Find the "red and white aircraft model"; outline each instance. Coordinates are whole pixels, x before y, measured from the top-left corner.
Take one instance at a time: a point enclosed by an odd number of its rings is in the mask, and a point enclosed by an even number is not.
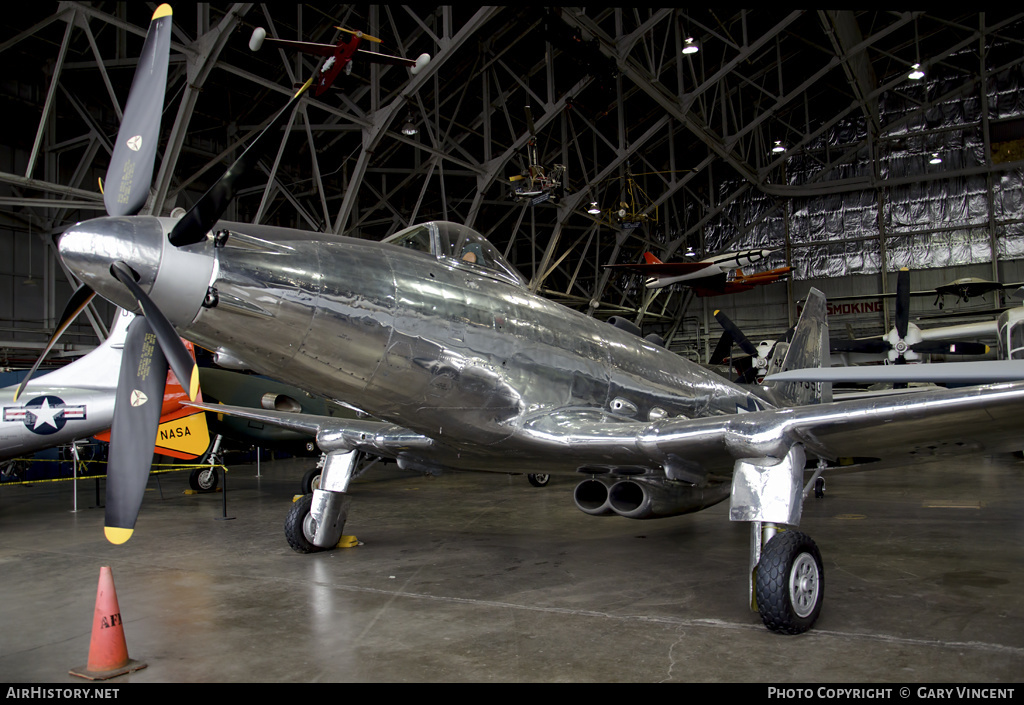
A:
[[[661,288],[677,283],[693,288],[698,296],[713,296],[737,293],[749,290],[756,286],[782,280],[789,276],[791,267],[783,267],[748,275],[744,274],[739,267],[759,262],[775,251],[768,249],[756,249],[723,253],[711,256],[699,261],[677,262],[663,262],[650,252],[644,254],[645,262],[609,266],[644,274],[647,289]]]
[[[430,54],[423,53],[415,60],[359,49],[359,45],[362,40],[380,44],[382,40],[359,31],[352,31],[339,27],[335,28],[351,37],[346,41],[343,35],[335,45],[296,41],[267,37],[265,28],[257,27],[253,32],[249,45],[251,51],[258,51],[265,41],[313,55],[327,57],[318,73],[314,93],[318,96],[331,87],[338,76],[343,72],[348,76],[351,72],[353,59],[356,55],[371,62],[408,67],[414,76],[430,61]]]

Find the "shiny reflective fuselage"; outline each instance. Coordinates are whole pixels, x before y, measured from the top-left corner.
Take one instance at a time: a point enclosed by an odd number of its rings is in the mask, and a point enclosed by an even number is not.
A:
[[[525,288],[452,259],[380,243],[248,225],[224,224],[232,233],[223,249],[206,242],[186,249],[216,257],[212,282],[217,305],[201,309],[189,325],[176,324],[185,338],[244,361],[256,371],[355,406],[431,438],[437,443],[429,461],[444,466],[491,469],[574,471],[580,466],[568,452],[553,457],[548,446],[540,448],[524,430],[537,418],[549,422],[554,411],[568,425],[578,418],[646,422],[674,416],[696,417],[767,408],[768,403],[657,345],[529,293]]]

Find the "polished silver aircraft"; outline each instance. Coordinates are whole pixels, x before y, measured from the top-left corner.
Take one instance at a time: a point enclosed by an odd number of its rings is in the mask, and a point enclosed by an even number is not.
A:
[[[1009,383],[848,402],[830,402],[828,387],[795,381],[743,388],[636,335],[531,294],[518,273],[479,232],[451,222],[417,224],[381,242],[218,220],[255,158],[254,143],[200,201],[181,219],[137,215],[149,185],[121,184],[117,192],[140,191],[136,206],[108,207],[110,216],[75,224],[60,238],[61,257],[88,290],[145,315],[180,380],[190,376],[177,351],[178,334],[266,375],[361,409],[371,418],[342,419],[260,410],[216,408],[312,433],[327,456],[320,488],[293,506],[285,523],[288,542],[301,553],[332,548],[342,533],[351,478],[362,455],[392,458],[403,467],[432,473],[449,469],[558,473],[579,477],[574,500],[583,512],[646,519],[696,511],[729,498],[731,520],[751,522],[751,600],[770,630],[799,633],[813,625],[823,604],[824,578],[820,553],[812,540],[798,529],[804,496],[826,464],[844,457],[871,456],[903,464],[942,452],[977,453],[1015,449],[1024,399],[1024,383]],[[824,296],[813,290],[786,353],[783,369],[821,364],[829,356]],[[135,489],[108,500],[107,532],[123,539],[135,525],[149,466],[140,459],[116,463],[118,477]],[[155,126],[126,115],[119,141],[144,133],[155,139]],[[144,83],[133,87],[129,108],[137,90],[152,102],[156,88]],[[107,175],[143,172],[114,161]],[[118,407],[129,405],[131,383],[119,389]],[[169,34],[169,8],[152,27]],[[302,97],[300,90],[268,130]],[[817,469],[805,484],[806,465]]]

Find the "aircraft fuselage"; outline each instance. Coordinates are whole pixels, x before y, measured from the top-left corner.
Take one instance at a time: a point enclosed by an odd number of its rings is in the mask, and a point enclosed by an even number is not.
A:
[[[431,438],[453,450],[445,464],[473,466],[484,453],[493,467],[521,467],[525,459],[545,463],[551,469],[570,469],[572,458],[551,456],[549,448],[532,448],[535,437],[522,431],[538,418],[550,423],[556,410],[567,425],[580,418],[646,422],[673,416],[700,417],[771,406],[748,391],[653,343],[530,293],[523,285],[454,258],[377,242],[262,226],[220,223],[229,233],[225,247],[215,248],[211,240],[181,249],[194,261],[188,272],[210,271],[210,295],[190,320],[168,316],[184,338],[244,362],[257,372],[346,403]],[[166,276],[148,248],[140,245],[117,254],[147,253],[130,264],[139,273],[142,286]],[[175,303],[158,298],[167,287],[153,283],[150,296],[165,310],[175,310]],[[119,296],[109,277],[94,277],[104,296]],[[199,292],[177,290],[174,299],[200,300]],[[61,244],[67,262],[74,261],[69,242],[67,234]],[[195,264],[212,258],[212,267]]]

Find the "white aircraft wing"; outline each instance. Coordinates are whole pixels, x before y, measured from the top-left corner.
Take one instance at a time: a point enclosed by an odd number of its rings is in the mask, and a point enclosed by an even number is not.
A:
[[[862,383],[883,382],[939,382],[957,384],[973,384],[1024,380],[1024,360],[984,360],[980,361],[894,365],[880,365],[845,367],[824,367],[795,369],[766,376],[765,381],[794,382],[858,382]]]

